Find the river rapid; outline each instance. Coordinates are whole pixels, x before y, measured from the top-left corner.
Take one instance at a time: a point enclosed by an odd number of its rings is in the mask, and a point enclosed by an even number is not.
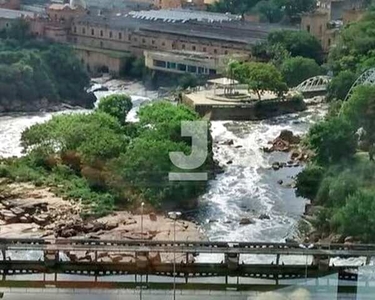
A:
[[[312,124],[323,117],[325,112],[324,107],[316,106],[311,106],[307,111],[295,114],[287,115],[262,121],[212,121],[212,134],[214,141],[214,156],[224,168],[224,172],[209,182],[209,186],[206,193],[200,199],[201,206],[199,210],[193,213],[194,217],[201,225],[208,239],[215,241],[282,241],[293,235],[298,220],[303,212],[305,200],[296,197],[292,188],[279,185],[277,181],[282,180],[286,186],[301,169],[300,167],[286,168],[274,172],[270,167],[273,161],[288,161],[288,153],[264,153],[261,149],[270,141],[277,137],[281,130],[288,129],[297,134],[304,134]],[[50,119],[55,113],[0,115],[0,156],[5,157],[21,155],[20,137],[23,130],[32,125]],[[129,116],[129,120],[135,120],[139,106],[155,99],[157,95],[148,93],[146,98],[144,89],[139,92],[131,90],[134,107]],[[106,92],[96,92],[98,98],[114,92],[129,92],[129,90],[116,88]],[[239,225],[239,220],[244,217],[250,218],[256,223],[243,226]],[[267,214],[271,219],[259,220],[260,214]],[[233,139],[233,145],[222,144]],[[199,259],[209,260],[218,258],[203,257]],[[75,113],[75,111],[65,111],[60,113]]]

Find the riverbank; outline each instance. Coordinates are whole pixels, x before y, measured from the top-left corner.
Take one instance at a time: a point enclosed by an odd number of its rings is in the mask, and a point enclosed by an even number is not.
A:
[[[50,188],[38,187],[29,183],[11,183],[3,179],[0,183],[0,238],[43,238],[48,239],[65,238],[107,239],[128,240],[173,240],[174,221],[164,215],[152,213],[139,214],[126,211],[116,211],[104,217],[96,218],[91,217],[86,219],[81,216],[85,208],[80,201],[61,198],[52,193]],[[194,223],[182,220],[176,220],[176,240],[187,241],[196,241],[204,238],[198,226]],[[85,259],[86,254],[81,254],[76,259],[80,260]]]

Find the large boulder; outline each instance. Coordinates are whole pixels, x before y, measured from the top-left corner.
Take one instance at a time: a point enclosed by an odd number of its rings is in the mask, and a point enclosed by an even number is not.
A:
[[[289,143],[290,144],[299,144],[301,140],[301,138],[293,133],[292,131],[288,130],[282,130],[278,138]]]
[[[245,225],[254,224],[254,221],[249,218],[242,218],[239,223],[241,225]]]

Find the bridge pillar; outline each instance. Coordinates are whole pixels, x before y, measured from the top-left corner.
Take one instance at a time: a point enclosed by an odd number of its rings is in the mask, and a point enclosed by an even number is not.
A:
[[[148,266],[148,252],[140,252],[136,253],[136,264],[137,268],[142,269],[146,269]]]
[[[330,258],[327,256],[313,256],[313,265],[319,266],[318,267],[318,269],[322,271],[327,271],[329,268]]]
[[[239,264],[239,259],[240,255],[235,253],[225,253],[225,262],[229,270],[236,270],[238,268]]]

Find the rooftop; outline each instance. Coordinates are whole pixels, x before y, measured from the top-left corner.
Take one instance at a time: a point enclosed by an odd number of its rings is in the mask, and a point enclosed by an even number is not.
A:
[[[170,9],[166,10],[159,10],[137,11],[133,11],[128,14],[137,19],[154,20],[152,21],[160,20],[166,22],[173,22],[171,23],[180,22],[185,22],[193,20],[197,21],[218,22],[237,20],[241,20],[241,16],[236,16],[238,15],[216,13],[203,11],[199,11],[179,9]]]
[[[29,17],[33,18],[35,14],[32,12],[27,11],[23,11],[7,9],[0,9],[0,18],[7,19],[15,19],[23,17]]]
[[[154,10],[146,12],[130,12],[129,14],[112,16],[110,17],[96,15],[92,14],[83,16],[77,19],[77,23],[91,24],[97,26],[107,26],[116,29],[129,29],[142,31],[149,34],[158,33],[163,33],[199,37],[208,39],[219,40],[249,44],[254,44],[265,39],[270,31],[282,29],[281,25],[265,24],[244,21],[238,19],[238,16],[227,14],[222,14],[181,10]],[[282,27],[285,29],[296,29],[289,27]],[[172,14],[175,18],[170,18]]]

